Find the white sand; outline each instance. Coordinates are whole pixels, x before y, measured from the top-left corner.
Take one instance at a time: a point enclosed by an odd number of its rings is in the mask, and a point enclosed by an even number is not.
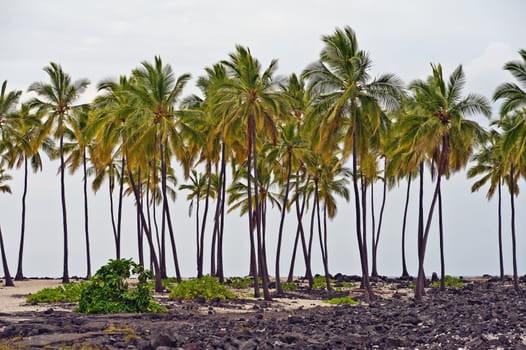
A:
[[[37,279],[37,280],[14,281],[15,287],[5,287],[3,279],[0,288],[0,313],[7,313],[29,311],[44,311],[50,308],[52,304],[43,304],[33,305],[26,303],[26,298],[31,294],[37,292],[42,289],[50,287],[55,287],[61,284],[60,280]]]

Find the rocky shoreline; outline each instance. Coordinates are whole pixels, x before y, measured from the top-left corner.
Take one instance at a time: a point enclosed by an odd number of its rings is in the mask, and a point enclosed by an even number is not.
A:
[[[436,288],[429,288],[423,302],[416,302],[405,291],[409,281],[377,281],[374,288],[385,291],[371,304],[327,306],[304,307],[299,301],[325,299],[338,294],[321,291],[288,293],[287,298],[301,307],[285,307],[283,302],[246,299],[229,302],[214,301],[172,302],[161,296],[159,300],[170,310],[166,313],[154,314],[84,315],[68,311],[56,311],[57,308],[72,308],[74,305],[58,305],[41,312],[0,313],[0,343],[6,348],[28,348],[141,349],[255,349],[526,349],[526,281],[522,277],[520,293],[514,291],[509,281],[501,282],[492,278],[468,282],[463,288],[451,288],[442,293]]]

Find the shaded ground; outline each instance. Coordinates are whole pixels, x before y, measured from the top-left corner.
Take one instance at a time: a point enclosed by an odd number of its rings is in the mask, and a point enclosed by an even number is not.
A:
[[[376,286],[384,296],[372,304],[303,307],[310,304],[319,305],[313,299],[328,298],[335,295],[317,290],[307,294],[305,290],[288,293],[289,302],[267,302],[260,300],[240,300],[232,302],[170,302],[162,297],[161,301],[169,308],[169,313],[159,314],[107,315],[85,315],[64,311],[24,312],[0,314],[0,344],[30,348],[56,348],[89,346],[99,349],[166,349],[171,348],[194,349],[439,349],[526,349],[526,280],[521,280],[521,293],[514,292],[509,281],[503,284],[494,279],[468,283],[464,288],[448,290],[442,293],[433,288],[428,290],[424,303],[416,303],[403,292],[409,281],[376,282]],[[57,305],[68,308],[72,305]]]

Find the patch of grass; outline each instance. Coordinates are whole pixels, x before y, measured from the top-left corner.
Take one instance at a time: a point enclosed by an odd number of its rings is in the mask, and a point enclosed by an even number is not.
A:
[[[75,311],[90,314],[151,312],[163,312],[167,310],[157,303],[154,299],[151,291],[148,286],[148,280],[154,277],[152,272],[144,269],[144,267],[134,262],[130,259],[119,259],[115,260],[110,260],[109,263],[101,267],[81,291],[79,304]],[[138,280],[137,285],[133,288],[129,288],[127,281],[132,275],[136,275]]]
[[[296,291],[298,287],[294,282],[286,282],[281,284],[283,290],[286,291]]]
[[[128,343],[132,342],[141,338],[137,335],[135,330],[133,328],[116,326],[114,324],[110,324],[110,325],[105,331],[105,333],[111,334],[115,334],[115,333],[124,335],[124,340]]]
[[[459,278],[450,276],[451,275],[445,275],[444,278],[445,286],[449,288],[450,287],[455,287],[459,288],[464,287],[464,284]],[[440,287],[440,280],[430,283],[431,288],[432,287]]]
[[[29,303],[48,303],[71,302],[79,302],[82,290],[86,286],[86,282],[81,282],[79,283],[72,283],[58,286],[54,288],[45,288],[31,295],[25,300]]]
[[[334,305],[344,305],[342,304],[356,305],[360,303],[348,296],[344,296],[342,297],[338,297],[325,300],[323,300],[323,302]]]
[[[312,288],[315,289],[326,289],[326,285],[325,276],[318,275],[313,278],[313,284]],[[333,284],[334,284],[335,280],[334,279],[330,279],[330,283]]]
[[[199,298],[203,298],[207,300],[210,300],[218,298],[222,300],[229,299],[235,299],[236,295],[232,292],[224,285],[223,285],[214,277],[206,275],[200,278],[196,278],[180,282],[172,288],[168,298],[175,300],[175,299],[192,300]]]

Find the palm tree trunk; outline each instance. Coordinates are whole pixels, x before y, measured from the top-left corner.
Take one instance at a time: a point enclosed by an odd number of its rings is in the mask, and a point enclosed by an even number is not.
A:
[[[23,270],[23,256],[25,236],[25,228],[26,206],[26,202],[28,179],[28,161],[27,156],[24,156],[24,183],[22,199],[22,207],[21,228],[20,243],[19,247],[18,258],[18,265],[17,272],[15,278],[16,281],[21,281],[24,279]]]
[[[329,261],[328,254],[328,239],[327,218],[327,208],[325,203],[324,206],[324,215],[323,219],[324,223],[323,224],[324,238],[325,256],[324,263],[324,267],[325,271],[327,288],[329,291],[333,291],[333,289],[330,285]]]
[[[65,193],[65,180],[64,176],[65,171],[64,166],[64,157],[63,140],[64,136],[62,127],[63,128],[62,124],[63,116],[60,116],[60,123],[59,127],[61,131],[60,134],[60,159],[61,163],[60,168],[60,175],[61,197],[62,208],[63,226],[64,249],[63,266],[63,270],[62,283],[66,284],[70,282],[69,278],[68,261],[68,241],[67,218],[66,202]]]
[[[152,263],[155,276],[155,292],[163,292],[162,280],[158,262],[157,255],[155,252],[155,248],[152,235],[149,227],[146,220],[138,188],[133,178],[133,175],[130,168],[128,163],[128,174],[130,182],[136,200],[136,204],[139,208],[139,212],[141,219],[142,225],[146,235],[150,249],[150,259]]]
[[[517,268],[516,240],[515,223],[515,204],[514,199],[515,195],[514,172],[514,166],[512,162],[510,169],[510,184],[511,206],[511,222],[512,244],[512,251],[513,273],[513,280],[514,288],[518,293],[519,289]]]
[[[115,245],[115,249],[116,259],[120,259],[120,253],[118,248],[117,231],[115,219],[114,207],[113,192],[114,185],[113,184],[113,171],[111,167],[110,168],[109,178],[108,185],[109,194],[110,206],[110,211],[113,234],[113,236]]]
[[[371,245],[372,264],[371,273],[371,277],[376,277],[378,276],[376,263],[376,254],[375,250],[376,242],[376,220],[375,216],[374,193],[374,182],[372,178],[371,181],[371,189],[370,193],[371,209]]]
[[[415,300],[421,300],[423,296],[424,292],[424,282],[425,276],[424,276],[422,251],[423,239],[423,218],[424,214],[423,209],[423,189],[424,185],[423,181],[424,173],[424,165],[423,160],[419,166],[419,205],[418,228],[417,243],[418,257],[418,269],[417,278],[415,286]]]
[[[441,270],[440,289],[441,291],[445,291],[445,270],[444,247],[444,242],[443,223],[442,200],[441,192],[441,188],[439,188],[438,191],[438,197],[439,219],[439,234],[440,256]]]
[[[162,142],[160,143],[161,163],[161,174],[163,201],[163,215],[165,215],[168,226],[169,233],[172,252],[177,281],[180,282],[182,278],[179,266],[175,237],[168,203],[168,199],[166,191],[167,185],[167,175],[166,158]],[[165,255],[163,252],[163,259],[165,259]],[[165,265],[167,260],[164,260]],[[163,268],[166,270],[166,267]]]
[[[142,190],[143,189],[139,188],[139,195],[140,203],[136,204],[137,227],[137,236],[138,250],[139,264],[143,266],[144,266],[144,260],[143,239],[143,233],[144,235],[143,227],[141,222],[140,213],[140,209],[142,206]],[[141,172],[139,167],[137,178],[137,181],[140,185],[141,181]]]
[[[332,287],[330,283],[330,276],[328,268],[328,258],[327,253],[326,238],[324,241],[322,233],[321,220],[319,198],[319,189],[317,180],[315,184],[316,192],[316,199],[315,203],[317,219],[317,226],[321,252],[322,258],[322,262],[324,269],[324,274],[326,285],[327,291],[333,291]],[[325,204],[324,206],[324,218],[326,217]],[[325,239],[326,237],[326,225],[325,227]]]
[[[86,154],[84,150],[83,157],[83,172],[84,176],[83,181],[84,206],[84,218],[85,234],[86,252],[86,256],[87,270],[86,277],[88,280],[91,276],[91,262],[90,245],[89,232],[88,209],[88,203],[87,180],[87,163]]]
[[[225,170],[226,166],[226,162],[224,154],[225,150],[223,145],[222,166],[222,171],[221,169],[222,176],[221,185],[222,183],[221,194],[221,207],[220,222],[218,242],[217,249],[217,276],[219,277],[220,283],[224,281],[223,255],[223,245],[224,221],[226,190],[226,172]]]
[[[401,246],[402,252],[402,277],[409,277],[409,274],[407,269],[406,258],[405,248],[406,228],[406,223],[408,208],[410,194],[411,180],[411,174],[408,175],[407,187],[406,198],[403,217],[402,232],[402,248]]]
[[[254,219],[252,194],[251,179],[251,172],[252,154],[251,147],[251,143],[256,141],[252,139],[252,135],[251,128],[252,120],[253,119],[249,118],[248,128],[247,165],[247,185],[248,207],[249,226],[250,244],[250,272],[253,277],[254,283],[254,296],[259,299],[260,295],[259,284],[256,250],[255,246],[254,231]]]
[[[206,224],[209,205],[210,192],[211,184],[211,165],[210,161],[207,161],[206,169],[207,179],[207,188],[205,198],[205,206],[203,215],[202,219],[201,232],[200,241],[199,262],[198,273],[198,277],[202,277],[203,273],[204,251],[204,239]]]
[[[121,232],[122,212],[122,208],[124,189],[124,174],[125,158],[123,154],[121,161],[121,173],[119,187],[119,198],[118,205],[117,222],[116,243],[117,255],[117,259],[120,259],[121,255]]]
[[[201,252],[200,245],[200,201],[199,196],[200,198],[200,192],[198,192],[196,202],[196,220],[195,225],[196,223],[196,262],[197,278],[202,277],[199,275],[200,267],[200,250]]]
[[[367,253],[364,247],[367,247],[362,240],[362,229],[360,203],[360,192],[358,187],[357,170],[357,166],[356,135],[356,130],[353,130],[352,160],[353,174],[352,172],[354,195],[355,200],[356,232],[359,249],[362,273],[363,282],[364,286],[364,295],[367,302],[373,301],[374,297],[369,282],[368,264]]]
[[[377,256],[379,241],[383,220],[384,211],[385,207],[387,190],[387,178],[385,174],[387,162],[386,158],[384,158],[384,178],[383,189],[382,202],[379,217],[378,227],[376,232],[376,236],[375,243],[373,246],[373,275],[378,277],[377,266]],[[374,230],[373,233],[374,236]]]
[[[502,188],[501,179],[499,175],[498,188],[498,232],[499,254],[499,258],[500,276],[500,280],[504,282],[504,270],[503,255],[502,232],[502,211],[501,213],[502,208],[501,201],[502,201],[501,186]]]
[[[268,287],[268,274],[265,257],[264,244],[261,226],[261,214],[259,206],[259,182],[257,166],[257,160],[256,130],[254,117],[252,114],[249,119],[253,122],[249,123],[252,136],[252,144],[254,179],[254,195],[255,207],[256,229],[258,264],[259,269],[262,276],[262,286],[264,295],[264,299],[268,301],[272,300]]]
[[[14,287],[14,284],[10,274],[9,271],[6,254],[3,240],[3,236],[2,231],[0,226],[0,247],[2,258],[2,263],[4,272],[5,284],[6,287]]]
[[[287,176],[284,196],[281,211],[281,215],[278,234],[278,238],[276,254],[275,273],[276,285],[276,289],[278,294],[282,294],[283,290],[281,285],[280,274],[280,259],[283,230],[289,191],[291,174],[292,168],[292,156],[289,151],[287,162]]]

